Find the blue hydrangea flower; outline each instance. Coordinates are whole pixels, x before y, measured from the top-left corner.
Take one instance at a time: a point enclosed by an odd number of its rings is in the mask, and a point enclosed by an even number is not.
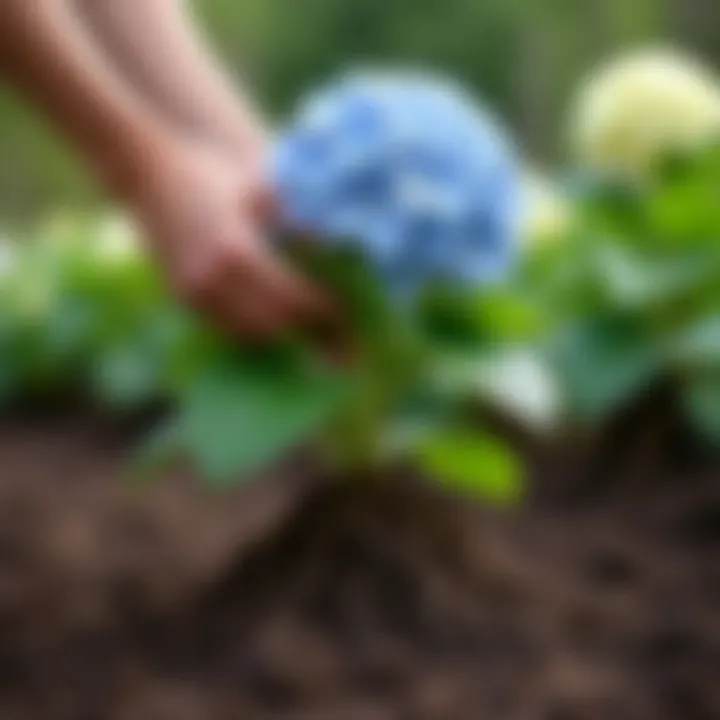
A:
[[[274,176],[283,224],[292,231],[315,237],[318,242],[349,245],[361,249],[392,285],[416,288],[432,280],[475,285],[499,278],[511,262],[518,234],[520,186],[513,151],[495,121],[454,84],[425,75],[402,74],[382,75],[355,74],[309,97],[278,141],[274,162]]]

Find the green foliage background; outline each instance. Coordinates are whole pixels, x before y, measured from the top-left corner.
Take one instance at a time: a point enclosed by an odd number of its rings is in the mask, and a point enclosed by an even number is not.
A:
[[[527,149],[537,158],[556,158],[560,144],[562,113],[568,97],[585,70],[615,50],[640,40],[671,37],[710,55],[720,55],[716,28],[720,27],[720,6],[709,0],[407,0],[194,0],[195,9],[212,42],[231,70],[255,86],[260,103],[272,117],[279,117],[299,93],[341,68],[363,61],[427,64],[452,73],[488,99],[516,129]],[[0,90],[0,219],[28,216],[50,205],[85,205],[97,203],[97,195],[73,156],[34,113],[6,91]]]

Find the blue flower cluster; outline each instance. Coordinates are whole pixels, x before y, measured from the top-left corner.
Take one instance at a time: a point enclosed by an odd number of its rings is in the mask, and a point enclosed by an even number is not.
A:
[[[509,266],[517,243],[520,194],[518,173],[511,145],[491,117],[475,105],[465,92],[449,82],[419,74],[354,74],[309,97],[277,144],[274,162],[274,177],[283,223],[290,230],[315,237],[318,242],[350,245],[363,251],[392,286],[416,288],[434,280],[474,285],[498,279]]]

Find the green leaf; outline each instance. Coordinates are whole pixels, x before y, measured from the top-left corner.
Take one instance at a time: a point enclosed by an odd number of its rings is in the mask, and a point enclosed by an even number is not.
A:
[[[484,324],[488,329],[490,337],[493,343],[503,339],[515,341],[537,336],[547,325],[547,319],[541,308],[531,298],[525,297],[517,289],[511,288],[506,290],[489,293],[481,297],[475,308],[475,312],[484,319]]]
[[[434,436],[421,446],[417,456],[421,466],[440,484],[455,491],[503,505],[513,504],[521,500],[523,488],[523,469],[517,456],[510,448],[497,439],[469,429],[460,429],[455,431],[448,430]]]
[[[182,418],[187,431],[189,450],[203,476],[216,486],[223,486],[257,470],[300,443],[307,440],[337,412],[348,390],[346,379],[335,373],[315,371],[291,362],[275,362],[269,358],[226,358],[206,367],[187,388],[182,404]]]
[[[474,347],[487,341],[487,331],[482,314],[476,310],[477,301],[468,300],[467,296],[451,289],[438,287],[426,292],[421,298],[421,314],[424,332],[430,337],[435,345],[456,348]]]
[[[594,319],[568,329],[551,350],[557,375],[563,384],[564,392],[573,410],[583,418],[592,422],[600,421],[624,402],[628,401],[651,383],[661,366],[663,355],[639,325],[608,318],[604,320]]]
[[[45,352],[55,360],[60,361],[76,359],[84,352],[88,351],[90,342],[100,317],[97,309],[89,301],[81,302],[74,298],[64,298],[56,304],[55,311],[45,324],[44,331],[43,345]]]
[[[117,408],[137,407],[150,401],[158,395],[160,387],[159,368],[155,360],[143,343],[135,341],[123,346],[108,349],[101,356],[95,366],[95,390],[100,399]]]
[[[647,309],[652,305],[674,302],[694,289],[700,283],[716,276],[716,263],[711,261],[706,255],[688,254],[681,257],[676,256],[664,259],[649,258],[634,250],[616,243],[604,243],[594,248],[593,259],[596,273],[609,301],[619,308],[630,309]]]
[[[636,185],[605,178],[588,178],[583,182],[584,188],[579,192],[582,212],[586,225],[595,229],[624,235],[629,234],[639,238],[644,233],[645,218],[644,213],[645,195],[642,189]]]
[[[523,294],[522,289],[508,286],[471,293],[466,290],[435,289],[423,298],[422,317],[424,329],[435,345],[477,351],[480,346],[493,347],[500,341],[516,341],[538,335],[547,326],[547,319],[538,303]]]
[[[650,225],[656,238],[671,240],[676,246],[693,244],[705,237],[712,237],[718,229],[717,187],[718,183],[717,150],[706,147],[701,152],[681,153],[674,158],[668,158],[660,170],[659,181],[648,199],[647,210]]]

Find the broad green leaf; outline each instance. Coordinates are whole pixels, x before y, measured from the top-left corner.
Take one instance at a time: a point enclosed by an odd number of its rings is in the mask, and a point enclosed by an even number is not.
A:
[[[524,288],[508,286],[475,293],[465,291],[447,292],[434,292],[425,298],[423,310],[423,322],[427,331],[436,343],[452,347],[472,349],[476,353],[481,346],[494,347],[499,341],[515,342],[536,336],[548,325],[548,319],[542,307],[523,293]]]
[[[466,428],[455,430],[447,430],[427,440],[419,449],[417,458],[422,468],[430,474],[439,484],[455,491],[503,505],[513,504],[521,500],[523,489],[523,469],[517,456],[508,446],[494,438]]]
[[[489,334],[494,343],[500,340],[506,340],[515,341],[537,336],[547,325],[547,319],[542,309],[528,297],[524,297],[520,289],[509,289],[504,292],[498,292],[481,297],[474,310],[484,319],[485,326],[489,328]]]
[[[101,400],[117,408],[128,408],[137,407],[157,398],[161,383],[160,372],[162,368],[158,367],[157,361],[143,343],[135,341],[123,346],[109,349],[102,354],[94,368],[95,390]]]
[[[79,355],[90,351],[90,343],[98,325],[104,321],[99,310],[88,301],[82,301],[76,298],[65,298],[55,304],[55,312],[49,317],[43,328],[44,336],[43,346],[48,354],[59,361],[70,359],[78,359]]]
[[[656,305],[675,301],[715,275],[717,264],[705,255],[699,256],[692,254],[664,259],[650,258],[631,248],[615,243],[604,243],[594,248],[593,259],[598,277],[609,301],[620,308],[650,310]]]
[[[276,362],[260,359],[237,358],[221,360],[206,367],[188,387],[182,402],[182,420],[187,432],[189,450],[202,474],[215,485],[223,486],[255,471],[311,437],[337,412],[348,390],[346,380],[336,373],[315,371],[292,362]]]
[[[585,181],[578,194],[582,210],[582,216],[587,227],[602,231],[608,231],[614,234],[629,235],[639,239],[645,233],[645,193],[641,187],[628,183],[618,182],[612,179],[598,178],[585,179]]]
[[[641,325],[613,321],[609,320],[588,320],[588,324],[569,328],[558,341],[551,352],[558,376],[562,383],[565,396],[572,409],[582,417],[592,422],[600,421],[610,413],[648,387],[659,371],[664,355],[643,330]]]
[[[421,297],[421,312],[424,331],[433,341],[435,345],[457,348],[473,347],[487,342],[487,329],[484,324],[485,319],[477,310],[478,301],[469,300],[458,293],[447,288],[435,288]]]
[[[719,230],[718,221],[720,217],[718,213],[717,190],[720,175],[717,164],[718,150],[708,146],[700,152],[682,152],[674,157],[666,159],[658,174],[658,180],[647,202],[647,212],[652,230],[661,239],[670,239],[678,249],[693,245]]]

